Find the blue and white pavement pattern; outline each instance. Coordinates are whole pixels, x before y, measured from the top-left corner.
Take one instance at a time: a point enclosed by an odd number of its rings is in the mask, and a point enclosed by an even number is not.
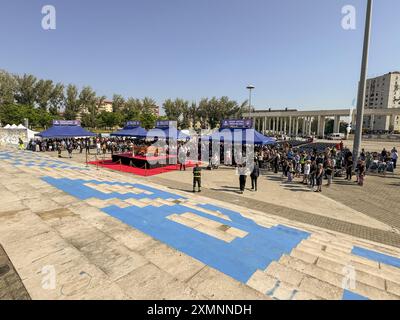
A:
[[[33,167],[44,168],[62,169],[77,170],[89,170],[83,167],[73,166],[61,160],[45,159],[40,154],[36,154],[32,152],[28,152],[22,151],[16,153],[5,151],[0,151],[0,160],[3,160],[15,166]]]
[[[105,201],[113,199],[117,199],[122,201],[130,199],[139,200],[147,199],[151,200],[162,199],[167,201],[168,205],[154,205],[142,203],[138,206],[126,202],[126,206],[122,208],[116,205],[108,205],[100,209],[105,213],[182,252],[206,264],[243,283],[247,282],[257,270],[265,270],[272,262],[277,261],[284,255],[288,255],[304,240],[308,239],[311,233],[283,225],[268,227],[261,226],[250,219],[244,217],[238,212],[210,204],[185,205],[185,198],[179,195],[137,183],[112,182],[93,180],[76,180],[65,178],[42,177],[42,179],[51,185],[81,200],[96,199]],[[0,152],[0,159],[14,165],[36,166],[48,168],[66,168],[76,170],[82,170],[85,168],[72,166],[60,160],[44,160],[35,154],[23,153]],[[170,219],[173,216],[183,217],[188,213],[195,215],[200,219],[205,219],[222,227],[238,231],[231,241],[227,241],[216,236]],[[369,260],[400,268],[400,259],[385,254],[354,246],[351,253]],[[348,290],[344,290],[342,300],[366,300],[367,298]],[[274,289],[264,293],[272,297]],[[108,190],[103,193],[105,185]],[[119,192],[122,186],[124,193]]]
[[[121,183],[90,180],[72,180],[67,178],[57,179],[46,176],[43,180],[56,187],[82,200],[93,198],[102,200],[115,199],[123,200],[131,198],[136,199],[174,199],[177,204],[171,205],[156,206],[148,205],[141,208],[133,205],[123,208],[113,205],[103,208],[104,212],[170,246],[212,267],[245,284],[257,270],[264,270],[273,262],[278,260],[285,254],[289,254],[303,240],[309,238],[310,233],[282,225],[266,228],[243,216],[238,212],[210,204],[204,205],[195,205],[200,210],[185,206],[185,202],[181,196],[140,184]],[[172,215],[181,215],[188,212],[242,231],[247,235],[243,237],[236,237],[232,242],[227,242],[177,222],[172,221],[168,218]],[[354,246],[352,254],[397,267],[400,267],[400,259]],[[105,193],[86,185],[116,185],[129,187],[145,191],[147,193],[130,193],[122,194],[117,192]],[[367,298],[344,289],[343,300],[358,300]],[[205,212],[212,211],[224,215],[226,219]],[[274,292],[265,292],[271,296]]]

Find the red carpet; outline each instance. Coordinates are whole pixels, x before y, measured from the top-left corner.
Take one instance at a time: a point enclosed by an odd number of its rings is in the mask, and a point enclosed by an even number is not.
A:
[[[168,172],[179,170],[180,166],[179,164],[162,167],[158,168],[150,169],[143,169],[137,168],[130,166],[117,163],[113,163],[112,160],[105,160],[103,161],[95,161],[89,162],[89,164],[98,166],[106,168],[113,170],[130,173],[142,176],[152,176]],[[186,168],[194,167],[195,163],[191,162],[186,163]]]

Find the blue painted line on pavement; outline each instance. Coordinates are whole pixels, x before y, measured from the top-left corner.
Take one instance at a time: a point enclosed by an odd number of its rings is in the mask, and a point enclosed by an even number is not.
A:
[[[344,290],[344,291],[343,295],[342,300],[369,300],[369,299],[363,296],[347,290]]]
[[[363,248],[357,247],[355,246],[352,251],[352,254],[372,260],[378,262],[393,266],[399,268],[400,268],[400,259],[392,256],[377,252]]]

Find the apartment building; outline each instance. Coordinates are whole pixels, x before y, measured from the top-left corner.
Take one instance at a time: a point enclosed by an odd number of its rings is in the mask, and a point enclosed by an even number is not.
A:
[[[365,109],[385,109],[400,108],[400,72],[392,72],[378,77],[372,78],[367,80],[366,94],[365,99]],[[400,117],[393,115],[391,116],[369,116],[364,118],[364,128],[373,131],[400,131]]]

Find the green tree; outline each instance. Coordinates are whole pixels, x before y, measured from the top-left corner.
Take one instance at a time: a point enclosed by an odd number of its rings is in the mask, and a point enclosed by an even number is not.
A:
[[[50,106],[49,111],[53,116],[57,116],[64,105],[65,98],[64,91],[64,85],[60,83],[57,83],[54,87],[54,88],[50,96]]]
[[[99,127],[103,127],[106,129],[113,129],[115,126],[120,124],[121,120],[121,114],[116,112],[108,112],[102,111],[97,117],[97,123]]]
[[[17,88],[15,98],[18,104],[26,105],[30,105],[33,106],[35,102],[36,98],[36,84],[37,78],[32,75],[29,75],[25,74],[21,77],[22,76],[17,76],[16,78],[17,84]]]
[[[37,109],[36,110],[38,118],[37,122],[41,127],[46,128],[50,126],[54,118],[50,113],[45,110],[41,108]]]
[[[189,118],[192,123],[193,126],[195,126],[200,117],[199,116],[198,107],[196,103],[197,102],[192,102],[190,107],[189,108]]]
[[[67,92],[65,102],[65,108],[64,115],[65,119],[70,120],[75,120],[79,111],[79,101],[78,97],[79,95],[78,88],[74,85],[70,84],[67,88]]]
[[[50,80],[44,80],[40,79],[36,84],[34,89],[35,93],[35,101],[39,106],[42,110],[47,110],[53,90],[54,90],[53,82]]]
[[[130,98],[126,101],[125,106],[123,112],[125,116],[125,121],[138,120],[140,120],[140,116],[143,108],[142,102],[138,99]]]
[[[15,100],[14,97],[16,93],[17,87],[17,82],[14,76],[3,70],[0,70],[0,105],[7,104],[5,105],[12,104],[16,101]]]
[[[81,91],[79,95],[79,112],[85,114],[85,125],[89,127],[95,128],[96,126],[96,119],[99,103],[101,103],[96,96],[96,93],[89,86],[85,86]],[[104,99],[105,101],[105,97],[101,97],[103,101]],[[83,121],[83,116],[82,119]]]
[[[170,99],[168,99],[164,101],[163,106],[165,113],[168,119],[177,121],[181,115],[182,111],[180,107],[179,100],[180,99],[177,99],[174,101]]]
[[[154,127],[155,126],[155,122],[157,118],[154,114],[150,109],[145,109],[140,115],[140,116],[139,120],[141,121],[141,125],[146,129],[150,129]]]
[[[125,108],[125,100],[121,95],[115,94],[113,96],[113,101],[112,106],[113,108],[113,112],[119,112]]]
[[[206,127],[214,128],[220,124],[221,120],[225,119],[240,118],[242,114],[245,110],[247,105],[247,101],[246,101],[239,105],[236,101],[231,100],[227,97],[222,97],[218,99],[215,96],[211,99],[202,99],[199,104],[196,112],[202,124],[202,128],[208,128]]]
[[[142,102],[142,108],[143,110],[141,111],[146,111],[143,109],[150,109],[154,107],[156,107],[156,101],[151,98],[147,97],[145,97]]]

